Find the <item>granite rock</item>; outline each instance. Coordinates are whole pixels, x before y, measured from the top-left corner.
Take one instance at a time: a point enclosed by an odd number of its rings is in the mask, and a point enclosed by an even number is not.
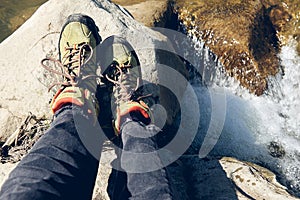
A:
[[[2,128],[0,131],[0,140],[3,141],[15,130],[6,129],[16,124],[9,124],[10,121],[17,122],[20,118],[22,119],[30,112],[34,113],[37,117],[44,116],[50,117],[48,103],[54,93],[47,93],[47,88],[44,86],[50,84],[51,80],[43,71],[40,65],[41,59],[47,56],[58,58],[58,53],[57,44],[60,30],[67,17],[71,14],[76,13],[82,13],[91,16],[95,21],[100,30],[100,34],[103,40],[112,35],[117,35],[126,38],[132,45],[136,51],[140,59],[144,83],[151,83],[156,88],[152,92],[154,96],[158,96],[163,101],[164,97],[169,100],[170,96],[158,87],[160,81],[158,65],[165,61],[174,60],[175,54],[166,56],[159,56],[160,52],[156,49],[167,46],[172,52],[172,46],[165,36],[144,26],[131,18],[129,14],[118,6],[108,1],[102,0],[101,1],[83,0],[74,2],[66,1],[50,0],[41,6],[32,17],[27,20],[20,28],[4,41],[0,45],[0,68],[3,72],[0,76],[0,98],[1,108],[0,112],[1,118],[0,124]],[[165,105],[165,109],[171,112],[167,120],[170,124],[178,110],[172,103]],[[176,57],[176,64],[170,67],[182,72],[185,70],[183,63]],[[179,93],[183,93],[185,86],[183,83],[176,88]],[[177,77],[171,77],[170,81],[176,82]]]

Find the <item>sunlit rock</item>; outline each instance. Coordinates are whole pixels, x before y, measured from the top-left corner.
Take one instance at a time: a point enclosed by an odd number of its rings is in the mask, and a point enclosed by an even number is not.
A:
[[[0,101],[1,105],[0,116],[8,112],[14,117],[18,119],[23,118],[30,112],[38,116],[46,115],[50,118],[49,105],[49,101],[53,94],[47,92],[47,85],[54,83],[50,76],[45,76],[41,66],[40,61],[47,56],[58,58],[58,51],[57,46],[60,30],[67,17],[71,14],[76,13],[82,13],[91,16],[95,21],[100,30],[100,35],[104,39],[112,35],[117,35],[125,38],[130,42],[140,58],[143,80],[152,83],[156,87],[160,82],[161,78],[165,78],[166,74],[159,77],[158,66],[161,62],[181,72],[185,71],[183,63],[173,54],[166,55],[157,50],[160,45],[172,49],[172,45],[165,36],[144,26],[131,18],[129,14],[121,8],[111,2],[104,0],[95,1],[89,0],[83,0],[74,2],[66,1],[50,0],[40,7],[34,15],[9,37],[0,44],[0,68],[2,72],[0,76]],[[170,125],[178,110],[173,100],[167,103],[163,96],[166,95],[166,99],[170,99],[170,95],[163,91],[165,88],[158,89],[150,92],[155,97],[160,96],[161,103],[165,103],[165,108],[169,113],[167,121]],[[0,130],[0,138],[4,140],[1,135],[8,135],[15,131],[4,128]],[[185,84],[177,84],[176,90],[182,93],[185,89]],[[169,82],[177,82],[176,76],[173,76],[168,79]],[[5,121],[0,123],[1,127],[10,118],[0,118]]]

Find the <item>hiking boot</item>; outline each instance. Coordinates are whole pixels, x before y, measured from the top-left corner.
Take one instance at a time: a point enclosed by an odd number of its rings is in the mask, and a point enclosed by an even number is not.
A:
[[[101,38],[98,32],[98,28],[92,18],[79,14],[74,14],[69,16],[61,31],[59,42],[59,61],[50,58],[42,59],[42,66],[49,71],[63,76],[64,80],[63,82],[53,84],[50,88],[56,85],[61,85],[61,88],[56,93],[51,102],[51,111],[54,113],[66,104],[74,104],[81,107],[85,106],[87,114],[93,114],[94,119],[97,114],[97,101],[95,97],[95,94],[97,86],[97,80],[98,76],[96,74],[97,67],[94,49],[101,42]],[[61,67],[61,71],[57,71],[44,64],[44,62],[49,60],[57,63]]]
[[[151,123],[152,115],[148,106],[141,100],[147,96],[142,96],[141,91],[138,90],[140,86],[141,82],[141,73],[140,64],[137,56],[130,44],[122,38],[117,37],[112,37],[106,40],[113,40],[111,45],[106,48],[106,52],[109,52],[113,55],[107,55],[108,58],[111,57],[112,61],[105,73],[106,79],[112,83],[113,83],[113,87],[112,92],[113,92],[112,103],[113,101],[112,109],[115,121],[115,128],[118,134],[120,131],[120,127],[124,121],[128,118],[133,120],[140,121],[147,125]]]

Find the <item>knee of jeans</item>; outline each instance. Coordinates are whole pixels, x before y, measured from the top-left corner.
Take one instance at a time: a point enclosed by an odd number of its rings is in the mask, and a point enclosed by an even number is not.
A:
[[[133,121],[129,121],[125,123],[124,123],[122,127],[121,128],[121,134],[139,138],[147,138],[152,137],[159,133],[162,130],[156,126],[152,124],[148,125],[144,125],[143,123]]]

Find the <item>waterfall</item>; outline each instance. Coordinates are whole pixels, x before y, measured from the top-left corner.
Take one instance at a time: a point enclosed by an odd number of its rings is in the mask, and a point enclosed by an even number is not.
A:
[[[198,103],[200,107],[200,120],[198,132],[190,149],[190,153],[198,153],[200,148],[205,146],[205,142],[215,139],[214,146],[207,156],[231,156],[242,160],[249,161],[259,164],[273,171],[277,176],[280,182],[288,188],[294,195],[300,196],[300,116],[298,112],[300,111],[300,57],[297,53],[296,48],[296,42],[291,39],[287,46],[283,46],[278,56],[281,60],[282,69],[284,75],[269,78],[269,89],[263,95],[259,97],[249,93],[249,91],[241,87],[238,82],[231,77],[225,76],[223,67],[216,58],[203,43],[191,36],[196,53],[193,59],[197,69],[202,76],[195,74],[189,74],[192,78],[191,83],[198,98]],[[221,124],[212,118],[213,114],[213,105],[215,94],[221,92],[225,100],[225,105],[219,113],[224,112],[224,124]],[[209,126],[219,127],[220,133],[209,133]],[[190,103],[187,96],[185,100],[188,104]]]

